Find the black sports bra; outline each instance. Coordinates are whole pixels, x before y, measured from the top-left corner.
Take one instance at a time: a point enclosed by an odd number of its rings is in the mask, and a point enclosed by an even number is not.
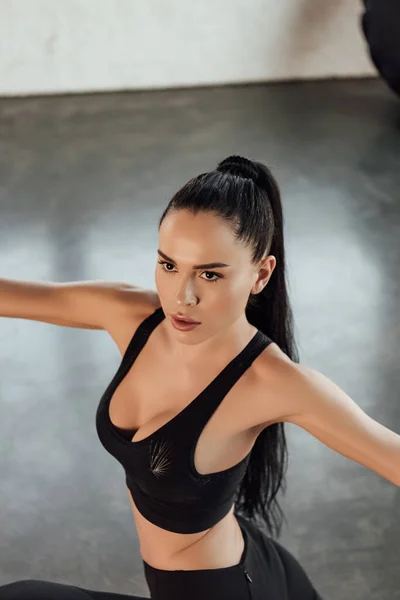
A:
[[[154,329],[166,317],[160,307],[142,322],[135,332],[122,359],[118,370],[100,400],[96,415],[96,426],[99,439],[105,448],[122,466],[125,472],[127,485],[137,508],[144,517],[161,528],[178,533],[196,533],[210,528],[225,516],[231,508],[236,491],[246,471],[251,452],[237,464],[225,470],[210,474],[198,474],[194,464],[194,454],[197,442],[204,427],[225,396],[257,357],[272,341],[259,330],[245,347],[189,405],[148,437],[137,441],[131,441],[135,431],[129,432],[118,428],[110,421],[109,406],[113,393],[126,375]]]

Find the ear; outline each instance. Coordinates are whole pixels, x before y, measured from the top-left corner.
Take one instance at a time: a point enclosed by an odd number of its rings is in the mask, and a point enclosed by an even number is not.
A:
[[[276,265],[276,259],[274,255],[270,255],[263,258],[260,263],[256,276],[257,278],[251,289],[251,294],[256,294],[260,293],[267,284],[271,276]]]

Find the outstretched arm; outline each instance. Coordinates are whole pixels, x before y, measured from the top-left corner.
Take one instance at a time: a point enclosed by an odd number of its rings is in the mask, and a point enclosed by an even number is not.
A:
[[[321,373],[302,365],[297,365],[286,379],[285,386],[289,386],[291,393],[296,394],[296,401],[297,413],[284,419],[301,427],[332,449],[372,470],[400,488],[400,436],[366,414],[346,393],[327,377]]]
[[[86,281],[58,282],[49,282],[6,279],[0,279],[0,317],[19,318],[46,322],[52,324],[76,328],[108,330],[115,322],[121,313],[140,309],[147,300],[148,291],[123,282],[90,280]]]

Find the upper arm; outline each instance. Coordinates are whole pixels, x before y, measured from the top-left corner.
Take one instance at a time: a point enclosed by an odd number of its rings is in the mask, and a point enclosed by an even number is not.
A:
[[[284,419],[301,427],[333,450],[365,466],[395,484],[400,486],[400,436],[366,414],[356,402],[332,381],[321,373],[297,364],[286,381],[286,392],[296,396],[296,412]]]
[[[1,284],[2,297],[0,301],[0,315],[5,316],[40,321],[58,325],[88,329],[102,329],[109,330],[117,319],[128,314],[134,315],[135,310],[142,310],[145,304],[149,302],[149,291],[123,282],[94,281],[58,282],[45,282],[5,280],[5,285]]]

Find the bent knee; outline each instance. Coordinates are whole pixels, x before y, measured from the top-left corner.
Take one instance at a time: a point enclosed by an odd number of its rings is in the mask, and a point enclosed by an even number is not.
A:
[[[36,598],[37,596],[32,595],[32,591],[35,587],[35,581],[28,579],[16,581],[0,586],[0,600],[18,600]]]
[[[74,586],[67,585],[49,581],[26,579],[9,583],[0,587],[0,600],[84,600],[88,598],[83,592]]]

